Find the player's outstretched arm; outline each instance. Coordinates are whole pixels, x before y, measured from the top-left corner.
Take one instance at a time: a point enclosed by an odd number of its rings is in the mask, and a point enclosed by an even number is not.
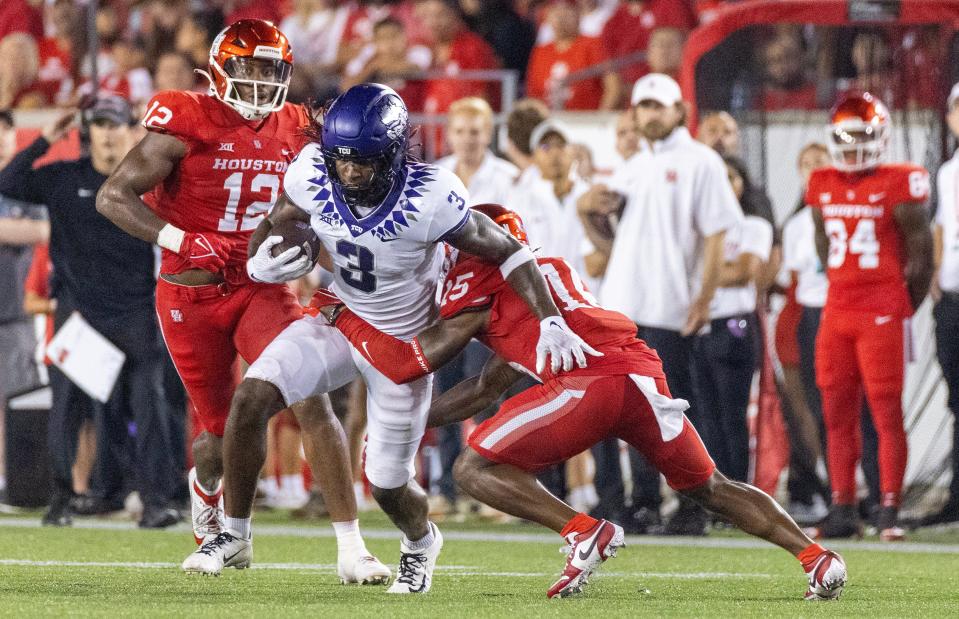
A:
[[[895,219],[903,239],[907,257],[904,275],[913,309],[917,309],[929,291],[934,269],[933,260],[933,241],[925,205],[920,203],[905,203],[897,206],[894,212]]]
[[[109,219],[128,234],[151,243],[157,243],[159,232],[168,224],[155,214],[140,196],[148,192],[170,175],[178,163],[187,153],[186,144],[174,137],[149,131],[146,136],[130,151],[100,189],[96,202],[97,211]]]
[[[544,278],[537,265],[532,252],[482,213],[473,211],[468,221],[448,242],[458,249],[499,266],[502,276],[525,302],[540,322],[540,338],[537,345],[537,373],[545,369],[546,357],[550,357],[552,372],[558,372],[560,368],[566,371],[572,370],[574,358],[578,367],[586,367],[586,355],[603,356],[593,349],[568,327],[553,300]]]
[[[482,328],[487,319],[487,311],[465,312],[451,318],[440,320],[419,334],[411,341],[407,342],[380,331],[349,310],[332,293],[326,292],[329,303],[319,308],[326,318],[344,334],[354,347],[383,374],[398,384],[410,382],[428,374],[446,363],[458,354]],[[313,305],[317,304],[315,295]]]
[[[465,420],[481,412],[491,405],[524,374],[512,368],[508,363],[498,356],[493,356],[485,365],[480,375],[463,381],[432,401],[428,419],[428,427],[438,427]]]

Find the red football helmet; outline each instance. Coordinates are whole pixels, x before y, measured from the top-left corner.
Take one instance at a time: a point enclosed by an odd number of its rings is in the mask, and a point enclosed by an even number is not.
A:
[[[866,170],[876,166],[882,161],[888,148],[890,133],[890,119],[887,107],[869,92],[844,95],[832,110],[827,144],[834,166],[838,169],[849,172],[856,172]]]
[[[498,204],[487,203],[471,206],[472,209],[482,213],[491,219],[497,224],[504,228],[508,234],[523,244],[528,246],[528,239],[523,222],[518,214]]]
[[[293,63],[292,49],[286,36],[270,22],[257,19],[245,19],[236,22],[221,31],[214,40],[210,52],[208,77],[211,82],[211,94],[232,107],[248,120],[262,118],[270,113],[281,109],[286,99]]]

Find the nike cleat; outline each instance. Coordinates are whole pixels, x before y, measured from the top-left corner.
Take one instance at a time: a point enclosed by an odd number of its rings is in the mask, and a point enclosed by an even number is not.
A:
[[[589,530],[579,533],[572,533],[567,536],[570,548],[563,573],[547,592],[548,598],[573,596],[581,593],[593,571],[608,559],[616,555],[617,550],[625,546],[623,528],[606,520],[601,520]]]
[[[434,523],[430,522],[429,525],[433,530],[435,538],[431,546],[422,550],[412,550],[405,543],[401,541],[401,554],[397,577],[387,592],[397,594],[426,593],[431,589],[432,577],[436,562],[443,545],[443,538],[439,530]]]
[[[225,567],[233,567],[239,569],[249,568],[252,560],[252,541],[238,538],[228,532],[221,532],[213,538],[207,541],[185,559],[181,567],[186,573],[218,576]]]
[[[809,583],[807,591],[804,597],[805,601],[821,601],[836,600],[840,597],[847,580],[847,569],[842,557],[835,552],[827,550],[820,554],[816,559],[807,573]]]
[[[195,542],[198,546],[203,544],[208,539],[215,537],[225,529],[224,522],[224,506],[222,494],[222,486],[212,495],[206,494],[201,488],[197,481],[196,469],[192,467],[189,472],[188,481],[191,502],[192,524]]]
[[[337,572],[342,584],[381,585],[389,584],[392,574],[390,569],[369,553],[360,556],[339,558]]]

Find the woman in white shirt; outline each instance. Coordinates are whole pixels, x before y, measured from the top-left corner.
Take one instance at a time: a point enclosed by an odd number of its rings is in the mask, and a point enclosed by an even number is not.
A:
[[[756,368],[762,339],[755,313],[757,296],[755,282],[765,263],[769,261],[773,240],[773,227],[770,221],[759,215],[760,205],[743,163],[738,159],[725,157],[730,182],[745,216],[741,223],[726,233],[724,255],[719,286],[710,305],[710,321],[708,329],[698,337],[695,346],[695,369],[703,416],[712,420],[712,431],[705,433],[713,444],[708,446],[719,470],[732,479],[746,482],[749,468],[749,436],[746,418],[753,376]]]

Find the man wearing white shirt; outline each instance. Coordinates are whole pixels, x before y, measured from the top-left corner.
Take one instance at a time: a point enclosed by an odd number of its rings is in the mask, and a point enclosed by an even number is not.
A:
[[[435,165],[446,168],[454,172],[469,190],[468,206],[486,203],[511,205],[510,194],[520,173],[519,169],[508,161],[495,156],[490,149],[494,127],[493,111],[486,101],[477,97],[467,97],[454,102],[449,108],[446,135],[452,154],[436,161]],[[431,513],[439,515],[455,513],[457,508],[457,489],[452,474],[452,468],[462,449],[462,430],[457,422],[437,429],[440,466],[441,473],[435,484],[436,492],[430,498]],[[489,350],[479,342],[473,340],[459,356],[436,372],[436,389],[443,393],[468,377],[478,375],[490,356]]]
[[[572,174],[572,154],[569,147],[568,132],[560,123],[552,120],[545,120],[536,127],[531,135],[530,142],[534,165],[539,174],[524,186],[516,190],[514,199],[509,202],[510,207],[518,213],[523,220],[532,245],[539,248],[539,255],[562,257],[578,272],[584,272],[584,242],[588,242],[577,213],[576,202],[588,189],[586,183]],[[587,287],[596,283],[586,278]]]
[[[940,168],[937,175],[938,203],[934,231],[934,261],[936,272],[933,278],[932,295],[935,302],[934,315],[936,322],[937,354],[948,389],[948,404],[953,415],[952,478],[950,485],[950,497],[941,511],[926,519],[929,524],[959,521],[959,204],[959,152]],[[947,122],[954,136],[959,136],[959,83],[953,87],[948,100]]]
[[[583,211],[597,215],[615,213],[626,202],[614,239],[609,239],[593,217],[586,217],[586,231],[597,250],[609,256],[599,300],[606,306],[630,316],[639,326],[639,336],[656,349],[662,359],[674,397],[690,400],[693,425],[701,423],[703,412],[699,409],[692,378],[692,338],[708,322],[710,305],[719,282],[726,230],[736,227],[743,217],[720,157],[708,147],[694,140],[684,126],[685,108],[678,83],[667,75],[649,74],[637,82],[631,95],[639,129],[649,147],[634,155],[607,186],[594,186],[584,198]],[[645,474],[638,479],[634,469],[634,509],[646,508],[651,521],[657,519],[660,500],[658,475]],[[683,505],[667,527],[669,533],[705,533],[706,513]]]
[[[470,206],[486,203],[502,204],[512,208],[509,198],[513,185],[520,173],[519,169],[508,161],[495,156],[490,150],[494,127],[493,111],[486,101],[477,97],[467,97],[454,102],[449,108],[446,135],[452,154],[436,161],[435,165],[446,168],[454,172],[469,190]]]

